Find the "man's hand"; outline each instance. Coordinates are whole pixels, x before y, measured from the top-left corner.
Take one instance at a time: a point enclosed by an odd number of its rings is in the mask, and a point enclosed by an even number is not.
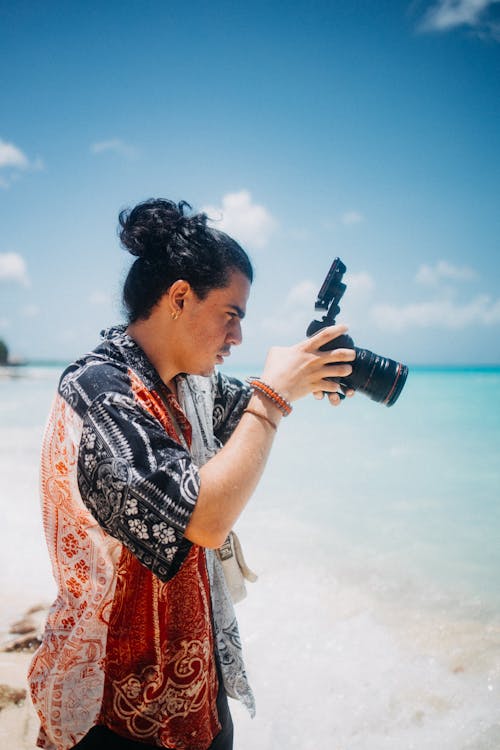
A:
[[[270,385],[288,400],[292,402],[312,393],[318,400],[327,392],[331,405],[338,405],[342,399],[339,393],[339,383],[329,380],[332,377],[340,379],[351,374],[353,368],[349,363],[355,359],[355,350],[342,348],[324,351],[320,350],[323,345],[347,332],[347,327],[343,325],[325,327],[311,337],[289,347],[273,347],[269,352],[261,379]],[[350,389],[345,395],[352,396],[354,392]]]
[[[341,390],[333,393],[328,393],[328,400],[332,406],[337,406],[342,403],[345,397],[351,398],[355,394],[355,390],[349,389],[345,391]],[[325,395],[324,391],[317,391],[313,393],[314,398],[318,400],[322,400]]]

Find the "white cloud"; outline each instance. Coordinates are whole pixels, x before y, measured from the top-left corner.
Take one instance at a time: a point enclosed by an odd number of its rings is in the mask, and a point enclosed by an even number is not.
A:
[[[500,298],[495,298],[487,294],[471,292],[466,296],[461,282],[479,278],[477,273],[472,267],[455,265],[443,260],[431,265],[422,265],[416,274],[414,280],[425,287],[430,298],[404,304],[392,304],[390,300],[386,302],[373,302],[373,292],[376,285],[372,276],[368,272],[346,273],[344,279],[347,286],[347,291],[341,303],[343,319],[356,324],[365,325],[369,320],[381,329],[398,332],[414,329],[433,328],[443,330],[459,330],[474,326],[495,326],[500,324]]]
[[[421,25],[422,31],[446,31],[461,26],[468,26],[478,30],[489,31],[496,36],[499,29],[497,24],[489,18],[488,11],[492,9],[493,5],[497,4],[500,0],[439,0],[428,10]]]
[[[7,253],[0,253],[0,281],[16,281],[28,287],[29,282],[26,264],[22,256],[17,253],[9,252]]]
[[[344,213],[341,217],[341,221],[343,225],[350,226],[355,225],[360,223],[364,221],[362,214],[357,211],[352,210]]]
[[[285,307],[290,308],[294,308],[297,306],[307,306],[312,309],[314,301],[318,291],[317,286],[307,279],[298,283],[292,287],[288,293],[285,303]]]
[[[44,168],[43,162],[39,157],[32,162],[28,158],[22,150],[14,144],[0,139],[0,169],[5,171],[0,177],[0,188],[4,189],[8,189],[13,181],[17,179],[22,171],[30,170],[33,171],[39,171]]]
[[[474,325],[495,325],[500,324],[500,299],[493,300],[487,295],[478,295],[467,303],[457,303],[452,298],[438,299],[398,306],[384,304],[373,306],[371,315],[380,328],[395,331],[401,331],[411,328],[430,328],[461,329]]]
[[[0,139],[0,168],[11,167],[19,168],[23,169],[28,167],[29,161],[25,154],[16,146],[12,143],[9,143]]]
[[[277,312],[263,320],[263,324],[266,330],[281,336],[293,336],[297,339],[297,332],[305,330],[312,319],[322,317],[323,312],[315,311],[314,306],[319,289],[319,285],[309,280],[303,280],[292,287]],[[366,272],[346,273],[344,279],[347,286],[347,291],[340,304],[342,309],[342,317],[345,311],[351,323],[359,311],[364,311],[375,287],[375,283],[372,277]]]
[[[277,225],[276,221],[267,209],[263,206],[253,202],[250,192],[245,189],[238,192],[226,194],[223,198],[221,207],[208,206],[201,208],[212,221],[215,228],[222,230],[244,245],[256,248],[262,248],[267,245]]]
[[[461,282],[475,279],[479,276],[474,269],[467,266],[456,266],[446,261],[439,261],[433,266],[421,265],[415,277],[416,282],[432,289],[432,298],[400,305],[378,304],[372,307],[370,316],[380,328],[398,331],[410,329],[427,328],[458,330],[471,326],[487,326],[500,324],[500,299],[493,299],[490,295],[481,293],[466,299],[462,289],[457,285]]]
[[[345,282],[348,288],[349,295],[354,294],[357,296],[367,296],[375,289],[375,283],[372,277],[367,272],[361,272],[359,273],[346,273],[345,278]]]
[[[314,314],[314,305],[319,287],[311,281],[307,280],[303,280],[292,287],[289,291],[284,302],[280,307],[278,312],[263,319],[262,324],[266,331],[279,336],[293,336],[297,337],[297,332],[305,329],[306,325],[310,322]]]
[[[440,261],[433,266],[425,265],[420,266],[415,278],[418,283],[431,286],[437,285],[441,280],[446,279],[456,281],[477,279],[477,274],[474,270],[467,266],[459,267],[453,265],[445,261]]]
[[[428,285],[428,290],[432,292],[432,298],[404,304],[374,303],[373,294],[376,286],[374,278],[368,272],[346,273],[344,279],[348,289],[340,304],[342,309],[339,322],[349,322],[352,330],[357,326],[366,327],[370,323],[385,331],[399,332],[429,328],[437,330],[461,330],[473,327],[500,326],[500,299],[486,294],[476,294],[465,300],[459,282],[478,277],[473,268],[456,266],[445,261],[441,261],[432,267],[422,265],[414,280]],[[313,308],[318,289],[317,285],[308,280],[303,280],[292,287],[284,300],[273,314],[261,321],[267,333],[296,340],[298,331],[304,330],[315,315]]]
[[[90,145],[90,152],[93,154],[98,155],[103,153],[110,152],[129,158],[133,158],[137,156],[137,149],[119,138],[114,138],[104,141],[96,142]]]
[[[344,282],[347,288],[345,293],[340,302],[340,313],[337,317],[338,322],[346,323],[353,329],[357,329],[364,324],[368,316],[368,312],[376,285],[372,276],[364,271],[355,273],[351,272],[347,272],[344,277]]]

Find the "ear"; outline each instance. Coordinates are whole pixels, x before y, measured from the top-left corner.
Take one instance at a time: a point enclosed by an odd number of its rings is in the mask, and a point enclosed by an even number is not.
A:
[[[183,309],[186,298],[192,294],[192,289],[190,284],[186,280],[178,279],[169,287],[168,294],[169,305],[172,316],[176,316],[180,315]]]

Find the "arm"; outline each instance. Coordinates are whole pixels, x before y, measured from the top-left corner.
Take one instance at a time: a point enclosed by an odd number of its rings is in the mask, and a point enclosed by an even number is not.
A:
[[[169,580],[180,568],[191,546],[183,534],[197,499],[199,488],[198,470],[186,450],[166,434],[164,428],[133,399],[123,394],[114,392],[100,394],[92,403],[85,414],[78,458],[78,484],[82,500],[105,531],[123,543],[139,560],[162,580]]]
[[[218,547],[223,543],[256,487],[264,470],[273,442],[275,430],[266,420],[271,420],[277,427],[282,417],[281,413],[273,403],[259,392],[254,392],[247,407],[267,419],[262,419],[248,412],[244,413],[232,435],[219,453],[200,469],[201,487],[196,505],[185,531],[185,536],[193,542],[208,547]],[[324,352],[318,351],[322,345],[346,331],[346,327],[337,325],[323,329],[314,336],[292,347],[277,347],[270,350],[261,378],[288,400],[292,402],[309,394],[324,391],[333,394],[338,390],[338,384],[323,379],[327,377],[349,375],[353,369],[348,363],[355,358],[354,350],[340,349]]]

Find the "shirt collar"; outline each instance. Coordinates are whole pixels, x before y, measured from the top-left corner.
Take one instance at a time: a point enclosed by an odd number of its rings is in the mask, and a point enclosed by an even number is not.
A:
[[[126,324],[119,324],[101,331],[102,342],[99,348],[104,347],[110,355],[119,357],[127,366],[137,374],[147,387],[151,389],[157,387],[162,381],[159,374],[142,349],[126,331]]]

